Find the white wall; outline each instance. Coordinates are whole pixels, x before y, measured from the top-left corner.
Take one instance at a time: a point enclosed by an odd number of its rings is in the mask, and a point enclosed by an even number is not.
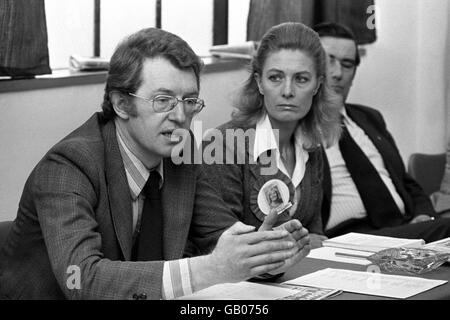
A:
[[[435,153],[443,152],[447,139],[450,102],[448,95],[450,71],[448,41],[450,33],[450,0],[377,0],[377,28],[378,38],[375,44],[367,45],[367,54],[364,58],[355,78],[354,85],[349,97],[349,101],[364,104],[378,109],[383,113],[389,129],[396,141],[405,162],[412,152]]]
[[[0,119],[0,220],[10,220],[15,217],[20,196],[27,177],[33,168],[49,148],[75,128],[77,124],[84,122],[93,112],[99,108],[100,103],[102,86],[98,85],[61,88],[0,94],[0,109],[2,115]]]

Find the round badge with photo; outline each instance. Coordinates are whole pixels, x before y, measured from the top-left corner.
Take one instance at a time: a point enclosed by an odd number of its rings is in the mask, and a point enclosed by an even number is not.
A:
[[[281,180],[277,179],[273,179],[264,183],[259,192],[257,200],[258,206],[262,213],[267,215],[274,209],[280,214],[293,205],[289,200],[290,198],[290,194],[289,189],[285,182]]]

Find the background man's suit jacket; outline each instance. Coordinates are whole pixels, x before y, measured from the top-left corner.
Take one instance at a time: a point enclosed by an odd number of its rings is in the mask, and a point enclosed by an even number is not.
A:
[[[52,148],[34,169],[27,181],[20,202],[17,217],[0,256],[0,297],[15,299],[52,299],[65,298],[102,299],[130,299],[135,294],[145,293],[151,299],[161,299],[163,261],[129,263],[132,246],[132,208],[130,192],[116,137],[114,121],[105,122],[99,112]],[[199,248],[210,250],[223,230],[235,222],[197,165],[175,165],[167,158],[164,162],[164,185],[162,191],[163,215],[163,254],[166,261],[183,257],[188,237]],[[67,285],[68,278],[74,271],[69,266],[78,266],[81,272],[81,289],[70,290]]]
[[[428,215],[434,212],[430,199],[425,195],[422,189],[412,177],[407,174],[403,161],[392,136],[388,131],[384,120],[380,112],[374,109],[365,106],[350,104],[346,104],[346,110],[348,115],[358,126],[362,128],[374,144],[382,157],[387,170],[398,192],[405,204],[405,209],[406,213],[404,217],[405,223],[414,217],[423,214]],[[322,219],[325,227],[329,219],[332,190],[330,167],[324,151],[324,175],[323,184],[324,194],[322,206]]]

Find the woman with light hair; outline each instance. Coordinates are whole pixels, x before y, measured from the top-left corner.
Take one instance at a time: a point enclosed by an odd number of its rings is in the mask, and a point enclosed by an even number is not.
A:
[[[218,128],[225,138],[227,131],[242,130],[246,132],[254,129],[255,135],[248,135],[245,144],[233,145],[235,141],[227,141],[224,150],[234,150],[236,159],[240,153],[245,155],[245,163],[225,161],[221,164],[204,165],[215,186],[235,215],[245,223],[260,227],[268,215],[279,223],[292,219],[298,219],[309,230],[312,247],[319,247],[324,238],[321,220],[322,185],[322,159],[321,144],[332,144],[339,138],[340,128],[334,94],[325,84],[326,70],[326,56],[318,36],[312,29],[300,23],[289,22],[272,27],[263,37],[250,66],[249,78],[237,97],[231,121],[222,125]],[[284,212],[273,212],[262,199],[261,193],[274,180],[278,184],[286,203]],[[274,174],[264,174],[263,169],[268,161],[261,161],[268,158],[277,166]]]

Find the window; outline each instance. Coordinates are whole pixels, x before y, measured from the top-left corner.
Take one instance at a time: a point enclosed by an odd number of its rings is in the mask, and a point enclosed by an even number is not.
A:
[[[156,27],[156,0],[107,0],[101,2],[100,13],[100,55],[105,58],[109,59],[119,41],[126,36],[135,32],[143,28],[152,27]]]
[[[207,55],[209,47],[212,45],[213,11],[213,0],[197,0],[193,1],[179,0],[171,0],[167,1],[162,1],[162,7],[161,28],[178,35],[189,43],[198,55]]]
[[[100,3],[99,26],[98,38],[95,35],[95,0],[45,0],[49,45],[50,63],[51,69],[67,68],[70,55],[77,54],[84,56],[94,56],[95,49],[98,45],[101,57],[109,59],[119,41],[124,37],[142,28],[157,26],[157,19],[161,21],[162,28],[178,35],[187,41],[198,55],[209,55],[208,49],[213,45],[214,16],[220,16],[220,12],[214,14],[214,4],[220,1],[220,9],[228,7],[228,12],[222,12],[228,20],[228,29],[222,31],[228,34],[224,37],[227,43],[234,44],[245,42],[247,18],[250,0],[110,0],[96,1]],[[160,3],[160,16],[158,16],[158,3]],[[222,6],[227,1],[228,5]],[[95,41],[100,41],[96,45]]]
[[[45,0],[45,7],[47,23],[48,42],[50,65],[52,69],[64,68],[68,67],[70,55],[75,53],[85,56],[91,56],[93,53],[94,33],[93,35],[94,25],[94,0],[67,0],[63,1],[57,0]]]
[[[228,33],[228,44],[238,44],[246,42],[247,20],[249,10],[250,0],[229,0],[229,6],[228,10],[229,14]]]

